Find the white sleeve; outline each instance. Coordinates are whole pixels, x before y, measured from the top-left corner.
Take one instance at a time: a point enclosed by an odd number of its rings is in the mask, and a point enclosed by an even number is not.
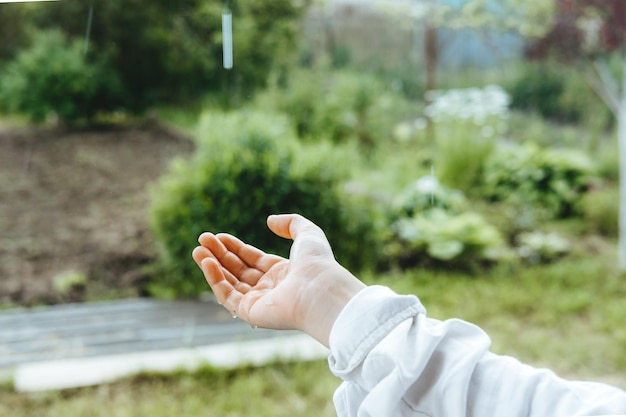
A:
[[[439,321],[427,318],[425,309],[415,296],[399,296],[386,287],[374,286],[363,290],[349,302],[337,319],[331,331],[329,364],[332,372],[345,381],[335,393],[334,400],[338,416],[379,417],[429,416],[464,417],[478,416],[483,417],[568,417],[593,415],[626,414],[626,392],[603,384],[567,381],[558,377],[549,370],[532,368],[510,357],[498,356],[489,352],[490,339],[480,328],[460,320]]]

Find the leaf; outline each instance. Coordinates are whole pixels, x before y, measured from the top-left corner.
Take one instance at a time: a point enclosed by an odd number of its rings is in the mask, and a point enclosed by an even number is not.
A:
[[[443,260],[451,260],[455,258],[460,255],[463,251],[464,247],[463,243],[456,241],[448,241],[446,242],[437,242],[431,243],[428,247],[428,254],[432,257],[436,259]]]

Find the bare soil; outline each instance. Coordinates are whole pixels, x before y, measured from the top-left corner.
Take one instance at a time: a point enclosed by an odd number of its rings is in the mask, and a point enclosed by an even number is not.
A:
[[[147,278],[144,266],[154,259],[155,247],[149,225],[149,186],[163,174],[174,157],[191,153],[193,142],[183,135],[152,120],[138,125],[103,129],[96,131],[70,131],[62,129],[6,129],[0,132],[0,305],[46,303],[93,298],[141,295]],[[73,293],[61,288],[59,284],[69,274],[87,277],[86,283]]]

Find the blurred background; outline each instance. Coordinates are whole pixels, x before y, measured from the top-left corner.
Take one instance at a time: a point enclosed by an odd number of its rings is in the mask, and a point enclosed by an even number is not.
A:
[[[626,278],[626,236],[620,238],[620,172],[626,141],[626,4],[621,0],[109,0],[0,3],[0,309],[129,298],[198,299],[209,289],[189,255],[202,231],[229,232],[270,252],[287,256],[290,243],[271,235],[264,224],[267,214],[297,211],[318,223],[327,233],[339,261],[369,284],[385,284],[400,292],[418,294],[434,318],[460,317],[478,324],[491,335],[496,353],[516,356],[534,365],[550,367],[566,377],[607,381],[626,389]],[[235,370],[141,376],[94,388],[32,395],[14,393],[10,386],[0,387],[0,415],[149,415],[334,415],[331,397],[339,383],[320,361]],[[233,68],[224,69],[222,15],[232,14]]]

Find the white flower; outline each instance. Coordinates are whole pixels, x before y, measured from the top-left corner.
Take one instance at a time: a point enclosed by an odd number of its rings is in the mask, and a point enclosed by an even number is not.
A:
[[[432,176],[425,176],[420,178],[416,181],[415,186],[416,190],[422,193],[435,193],[440,186],[439,182],[436,177]]]
[[[487,126],[483,126],[481,130],[481,135],[485,138],[490,138],[494,136],[495,131],[493,127],[488,125]]]
[[[425,118],[421,117],[416,119],[415,118],[413,125],[416,130],[422,130],[426,129],[428,125],[428,120]]]
[[[494,85],[489,85],[482,89],[476,88],[428,91],[425,95],[426,99],[432,103],[426,108],[425,113],[429,118],[433,119],[438,116],[443,117],[448,117],[454,119],[474,119],[479,125],[481,120],[493,116],[507,118],[510,99],[508,95],[501,87]]]

